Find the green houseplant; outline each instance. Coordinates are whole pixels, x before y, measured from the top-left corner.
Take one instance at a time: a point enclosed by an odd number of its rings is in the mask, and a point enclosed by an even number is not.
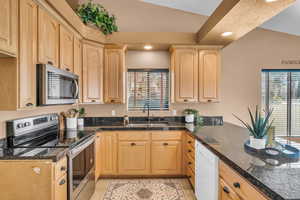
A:
[[[108,35],[118,31],[118,27],[116,23],[116,17],[113,15],[109,14],[109,13],[102,5],[95,3],[94,4],[92,0],[90,0],[86,3],[84,3],[79,6],[76,10],[76,11],[78,15],[82,20],[85,24],[91,24],[95,26],[103,32],[103,34]]]
[[[199,117],[198,116],[198,111],[194,109],[185,109],[183,112],[183,113],[185,116],[185,121],[188,123],[194,123],[195,118]]]
[[[266,144],[266,137],[268,134],[269,129],[271,128],[274,120],[273,119],[270,123],[270,120],[273,110],[269,111],[265,111],[264,117],[261,111],[260,112],[257,105],[256,107],[255,114],[251,112],[250,108],[248,108],[248,110],[251,122],[250,124],[242,120],[238,117],[234,115],[249,131],[250,135],[250,146],[257,149],[261,149],[265,148]]]

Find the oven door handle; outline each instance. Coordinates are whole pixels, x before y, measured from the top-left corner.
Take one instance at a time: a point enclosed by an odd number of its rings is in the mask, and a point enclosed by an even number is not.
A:
[[[88,139],[89,140],[81,144],[77,147],[76,147],[70,151],[70,157],[73,158],[81,152],[86,148],[93,143],[95,138],[94,137],[93,135],[92,137]]]

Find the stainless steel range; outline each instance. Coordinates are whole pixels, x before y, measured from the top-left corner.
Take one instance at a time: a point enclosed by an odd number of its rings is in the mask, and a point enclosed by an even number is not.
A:
[[[90,131],[59,131],[59,119],[57,114],[48,114],[45,115],[7,121],[7,148],[12,150],[16,154],[22,155],[22,154],[26,155],[31,154],[32,156],[37,155],[49,149],[68,148],[68,200],[86,200],[91,197],[95,190],[95,139],[94,132]]]

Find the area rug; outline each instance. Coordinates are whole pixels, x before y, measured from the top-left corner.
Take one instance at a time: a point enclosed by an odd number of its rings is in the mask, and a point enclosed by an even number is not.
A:
[[[125,180],[120,179],[111,181],[109,184],[105,194],[104,195],[103,200],[184,200],[184,194],[183,187],[181,183],[175,179],[139,179]]]

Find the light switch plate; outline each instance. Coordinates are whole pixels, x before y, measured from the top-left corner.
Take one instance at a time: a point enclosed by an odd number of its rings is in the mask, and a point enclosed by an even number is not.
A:
[[[116,116],[116,111],[114,110],[112,110],[112,116]]]

